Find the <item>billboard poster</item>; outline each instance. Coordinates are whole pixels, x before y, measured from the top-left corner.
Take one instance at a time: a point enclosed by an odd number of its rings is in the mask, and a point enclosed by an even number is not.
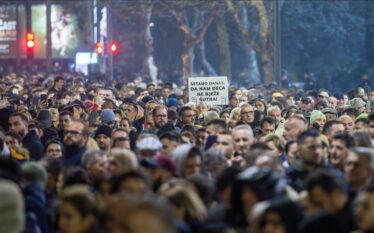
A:
[[[33,5],[31,9],[32,13],[32,33],[33,31],[35,35],[35,39],[34,56],[36,58],[46,58],[46,40],[47,26],[46,9],[46,5]]]
[[[59,58],[74,57],[80,45],[79,43],[80,39],[80,30],[79,30],[77,17],[72,8],[68,6],[64,5],[51,5],[51,30],[52,52],[52,57]]]
[[[15,57],[15,55],[17,51],[17,21],[16,10],[17,10],[16,6],[15,6],[9,5],[11,6],[1,6],[0,9],[0,57]]]

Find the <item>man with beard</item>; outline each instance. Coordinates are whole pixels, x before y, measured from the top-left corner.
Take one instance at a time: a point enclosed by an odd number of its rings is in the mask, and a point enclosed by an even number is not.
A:
[[[18,113],[14,113],[10,115],[9,120],[9,128],[10,132],[15,133],[21,136],[22,138],[22,143],[25,148],[30,152],[30,155],[31,159],[38,160],[42,158],[43,154],[44,147],[39,138],[34,130],[29,130],[28,127],[28,119],[22,114]]]
[[[164,106],[158,105],[153,109],[152,114],[152,115],[154,123],[154,127],[144,130],[143,133],[146,133],[157,134],[161,127],[168,123],[168,119],[167,108]]]
[[[100,125],[102,126],[99,126],[95,134],[95,139],[101,151],[108,153],[111,148],[111,138],[112,130],[109,126],[105,125]]]
[[[299,192],[303,190],[304,186],[304,182],[307,176],[312,172],[324,165],[323,148],[322,140],[321,140],[319,132],[315,130],[307,130],[299,135],[297,138],[297,142],[298,148],[297,157],[295,157],[294,163],[292,163],[290,168],[287,172],[287,180],[290,186],[292,186],[295,190]]]
[[[87,126],[85,126],[83,122],[79,121],[73,121],[68,125],[67,125],[64,131],[64,136],[63,143],[65,147],[65,153],[61,159],[65,167],[70,166],[81,166],[81,162],[83,154],[86,150],[86,145],[89,135],[89,130]]]

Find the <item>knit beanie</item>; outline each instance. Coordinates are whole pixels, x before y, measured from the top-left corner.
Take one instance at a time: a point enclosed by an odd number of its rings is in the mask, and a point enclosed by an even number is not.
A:
[[[95,138],[99,135],[101,135],[99,134],[105,135],[110,138],[112,133],[112,129],[108,126],[106,125],[102,125],[98,127],[95,133]]]
[[[36,183],[38,184],[44,189],[47,182],[48,176],[47,172],[44,167],[37,162],[33,161],[27,161],[29,162],[24,162],[21,167],[23,180],[25,180],[30,183]]]
[[[102,124],[108,124],[106,123],[111,122],[115,121],[115,115],[112,109],[104,109],[103,111],[102,109],[101,116],[100,114]]]
[[[325,116],[321,111],[317,110],[313,110],[311,113],[310,118],[310,124],[312,125],[316,120],[321,119],[325,119],[326,121],[326,117]]]
[[[175,98],[168,98],[166,102],[166,105],[169,109],[169,107],[174,106],[179,110],[179,103],[177,99]]]
[[[0,179],[0,233],[18,233],[23,232],[25,225],[24,206],[24,202],[22,194],[20,188],[14,183],[8,180]]]
[[[50,112],[46,109],[42,109],[38,114],[36,119],[40,124],[42,127],[43,128],[50,128],[52,125],[52,116]]]

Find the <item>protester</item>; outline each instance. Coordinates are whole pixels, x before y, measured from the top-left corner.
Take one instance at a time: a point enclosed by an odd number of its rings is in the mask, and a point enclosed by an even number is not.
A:
[[[83,232],[156,232],[164,233],[259,232],[263,233],[310,232],[370,232],[374,230],[372,222],[373,210],[372,186],[374,175],[374,115],[366,101],[373,100],[374,92],[356,88],[352,93],[335,93],[324,89],[316,90],[317,82],[306,86],[307,90],[296,87],[285,89],[260,84],[246,88],[230,84],[227,106],[214,106],[206,102],[189,100],[187,86],[163,82],[147,83],[142,74],[126,79],[116,78],[110,82],[92,77],[87,79],[77,74],[66,73],[47,78],[42,74],[20,76],[11,75],[0,78],[0,91],[3,97],[0,102],[0,192],[4,200],[0,201],[0,232]]]

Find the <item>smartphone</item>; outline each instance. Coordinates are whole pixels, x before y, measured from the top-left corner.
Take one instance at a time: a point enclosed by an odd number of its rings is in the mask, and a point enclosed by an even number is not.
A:
[[[40,96],[40,100],[46,102],[47,102],[47,100],[48,98],[46,94],[41,94]]]

